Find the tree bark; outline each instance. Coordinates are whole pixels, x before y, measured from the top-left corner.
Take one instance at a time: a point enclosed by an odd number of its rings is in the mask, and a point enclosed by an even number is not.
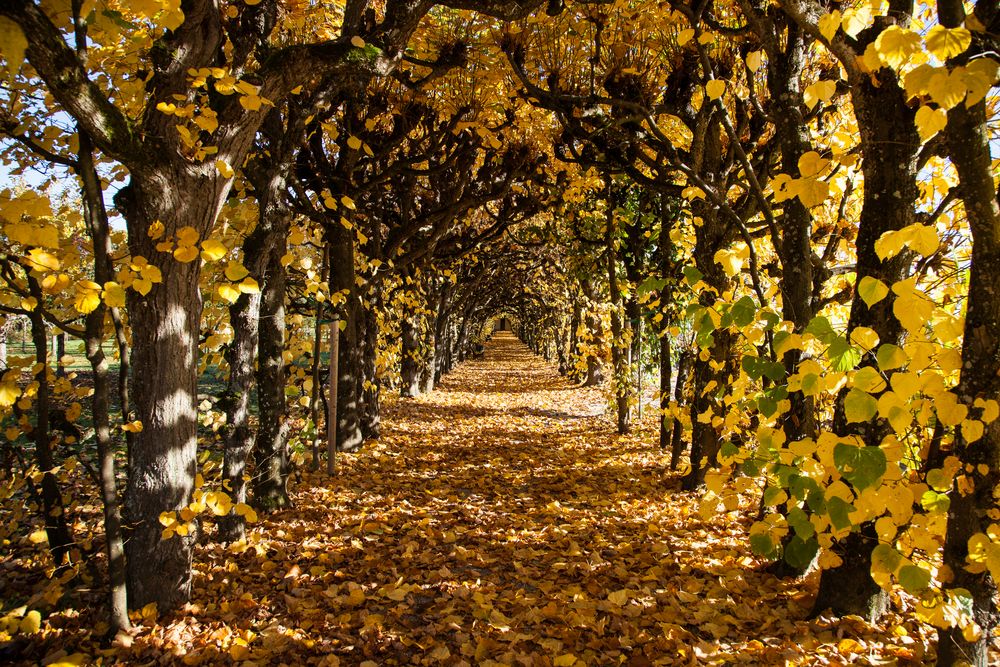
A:
[[[235,505],[246,502],[246,485],[244,479],[246,464],[254,443],[254,434],[249,424],[251,392],[253,388],[254,372],[258,342],[258,322],[261,298],[260,293],[252,294],[242,294],[229,308],[230,324],[233,329],[233,339],[226,352],[229,376],[223,402],[226,418],[222,472],[223,484],[232,499],[234,509],[227,515],[219,518],[217,524],[220,541],[228,542],[237,541],[245,537],[245,517],[235,512]]]
[[[962,352],[962,368],[957,394],[974,415],[977,411],[975,399],[996,399],[1000,394],[1000,235],[1000,191],[994,189],[985,102],[980,102],[968,109],[961,103],[949,111],[949,122],[945,131],[950,157],[957,170],[966,212],[973,238],[972,259]],[[979,440],[968,442],[959,432],[954,451],[965,467],[965,475],[973,490],[966,494],[955,487],[951,493],[944,553],[944,571],[951,574],[950,589],[964,589],[971,596],[973,617],[980,629],[979,640],[968,641],[959,627],[939,631],[937,665],[948,666],[966,664],[981,667],[988,665],[991,640],[1000,621],[996,600],[997,583],[988,571],[970,572],[968,568],[969,540],[976,534],[986,534],[994,520],[989,516],[996,506],[995,490],[1000,484],[1000,421],[992,421]],[[938,4],[942,24],[949,28],[962,25],[961,5],[943,2]]]
[[[348,297],[341,308],[342,329],[340,335],[337,421],[338,434],[337,439],[339,451],[356,451],[362,444],[360,397],[358,391],[359,382],[362,372],[362,356],[359,344],[359,318],[362,314],[357,288],[354,261],[354,240],[350,232],[338,224],[331,235],[330,246],[331,291],[346,291]]]
[[[286,274],[280,258],[286,253],[287,219],[282,212],[275,211],[280,228],[275,233],[275,243],[268,255],[261,291],[256,379],[258,394],[259,426],[253,449],[255,471],[252,484],[253,505],[259,509],[267,512],[290,506],[291,502],[287,492],[287,477],[289,473],[287,408],[285,395],[286,375],[283,355],[285,347],[285,312]]]
[[[92,414],[98,457],[98,468],[106,541],[105,548],[108,561],[108,590],[110,635],[131,628],[127,606],[126,569],[116,471],[114,444],[110,428],[110,395],[109,365],[103,350],[107,309],[103,301],[85,319],[85,350],[93,375]],[[93,147],[87,132],[79,131],[78,171],[83,186],[85,218],[94,251],[94,281],[101,285],[114,279],[109,223],[99,177],[93,162]],[[127,418],[127,404],[122,407],[123,420]]]

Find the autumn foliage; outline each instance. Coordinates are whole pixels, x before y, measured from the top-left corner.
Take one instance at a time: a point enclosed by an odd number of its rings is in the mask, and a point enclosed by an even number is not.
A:
[[[0,657],[25,661],[475,664],[921,663],[986,665],[994,658],[1000,561],[1000,192],[996,162],[1000,16],[995,1],[735,0],[700,2],[489,0],[303,2],[296,0],[10,0],[0,4],[0,152],[6,181],[0,196],[0,563],[7,575],[0,608]]]

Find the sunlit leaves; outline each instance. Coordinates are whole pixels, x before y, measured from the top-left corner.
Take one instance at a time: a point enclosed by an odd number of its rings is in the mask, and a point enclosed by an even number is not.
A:
[[[925,37],[927,49],[942,61],[963,53],[971,43],[971,33],[966,27],[948,28],[941,25],[935,25],[928,32]]]
[[[844,403],[845,415],[848,422],[866,422],[872,419],[877,412],[878,407],[877,400],[869,394],[856,388],[852,388],[845,397]]]

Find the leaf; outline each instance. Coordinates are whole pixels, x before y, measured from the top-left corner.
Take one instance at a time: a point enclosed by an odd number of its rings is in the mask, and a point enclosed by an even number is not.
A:
[[[364,39],[357,35],[352,36],[350,41],[352,45],[357,48],[363,48],[367,45]]]
[[[629,599],[628,591],[623,589],[608,594],[608,600],[614,604],[621,606],[625,605]]]
[[[724,81],[717,79],[713,79],[706,83],[705,88],[706,94],[710,100],[715,100],[721,97],[725,91],[726,85]]]
[[[362,142],[358,137],[352,135],[348,137],[347,143],[348,147],[353,150],[357,150],[361,148]]]
[[[19,630],[21,633],[30,634],[38,633],[41,628],[41,616],[39,610],[30,610],[19,623]]]
[[[865,276],[858,282],[858,294],[864,302],[870,308],[888,295],[889,290],[885,283],[878,279],[871,276]]]
[[[926,142],[947,126],[947,113],[942,109],[937,109],[924,105],[917,110],[915,118],[915,122],[921,141]]]
[[[819,543],[814,539],[804,539],[798,535],[794,535],[789,541],[785,548],[784,554],[784,558],[787,563],[793,567],[801,571],[805,571],[812,562],[819,550]]]
[[[912,56],[921,50],[921,39],[918,34],[910,30],[902,28],[897,25],[892,25],[881,32],[874,44],[876,51],[883,62],[893,68],[898,68]]]
[[[844,402],[846,419],[849,423],[858,422],[865,422],[871,420],[877,412],[877,400],[873,397],[865,392],[852,388],[846,396]]]
[[[214,239],[206,239],[201,244],[201,257],[206,261],[216,261],[225,256],[228,252],[228,248],[222,243]]]
[[[901,586],[908,592],[912,594],[918,594],[926,589],[930,585],[931,577],[928,571],[915,565],[905,565],[899,571],[898,576],[898,580]]]
[[[837,443],[834,448],[833,456],[835,465],[838,471],[857,489],[863,489],[874,486],[877,482],[886,472],[886,458],[884,453],[879,447],[859,447],[843,443]]]
[[[576,656],[572,654],[568,653],[567,654],[563,654],[555,658],[553,662],[553,667],[571,667],[576,664],[577,660]]]
[[[971,33],[966,27],[947,28],[939,24],[932,27],[925,36],[925,43],[928,50],[939,59],[943,61],[965,52],[971,44]]]
[[[905,366],[909,361],[908,355],[899,347],[893,344],[886,343],[880,346],[876,354],[876,359],[880,369],[883,371],[891,370]]]
[[[832,40],[840,28],[842,20],[842,16],[840,10],[835,10],[820,17],[818,21],[818,27],[822,35],[828,42]]]
[[[237,288],[232,286],[231,284],[224,283],[217,286],[217,292],[223,300],[229,303],[235,303],[238,299],[241,292]]]
[[[677,42],[679,46],[683,46],[694,38],[695,31],[691,28],[687,28],[680,31],[677,36]]]
[[[803,97],[805,103],[808,108],[812,109],[820,102],[827,102],[832,98],[836,91],[837,82],[830,80],[822,80],[808,86],[804,92]]]
[[[10,77],[16,75],[25,61],[25,54],[28,44],[27,38],[17,23],[6,17],[0,17],[0,52],[4,57],[7,72]]]
[[[111,308],[123,308],[126,304],[126,293],[123,287],[115,281],[109,281],[104,284],[102,296],[106,305]]]
[[[241,262],[237,261],[232,261],[228,263],[224,273],[227,279],[233,282],[237,282],[240,281],[249,275],[249,272]]]

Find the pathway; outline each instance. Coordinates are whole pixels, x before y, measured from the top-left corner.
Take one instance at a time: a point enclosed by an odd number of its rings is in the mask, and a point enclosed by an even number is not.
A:
[[[656,441],[651,426],[637,437],[613,435],[600,390],[574,388],[509,334],[496,335],[482,360],[465,362],[428,396],[389,402],[382,441],[357,455],[343,456],[337,479],[309,474],[297,487],[294,509],[266,518],[255,532],[259,542],[237,557],[239,570],[225,571],[222,547],[208,547],[196,557],[201,563],[194,597],[202,605],[199,634],[227,623],[252,631],[248,652],[236,652],[260,664],[409,665],[413,664],[630,665],[671,664],[842,664],[837,657],[875,649],[919,661],[921,643],[850,620],[836,623],[802,621],[809,585],[782,583],[763,573],[746,548],[746,523],[737,514],[701,520],[694,495],[680,493],[659,452],[646,444]],[[213,661],[211,648],[187,654],[188,662]],[[232,652],[233,637],[219,637],[217,652]]]

